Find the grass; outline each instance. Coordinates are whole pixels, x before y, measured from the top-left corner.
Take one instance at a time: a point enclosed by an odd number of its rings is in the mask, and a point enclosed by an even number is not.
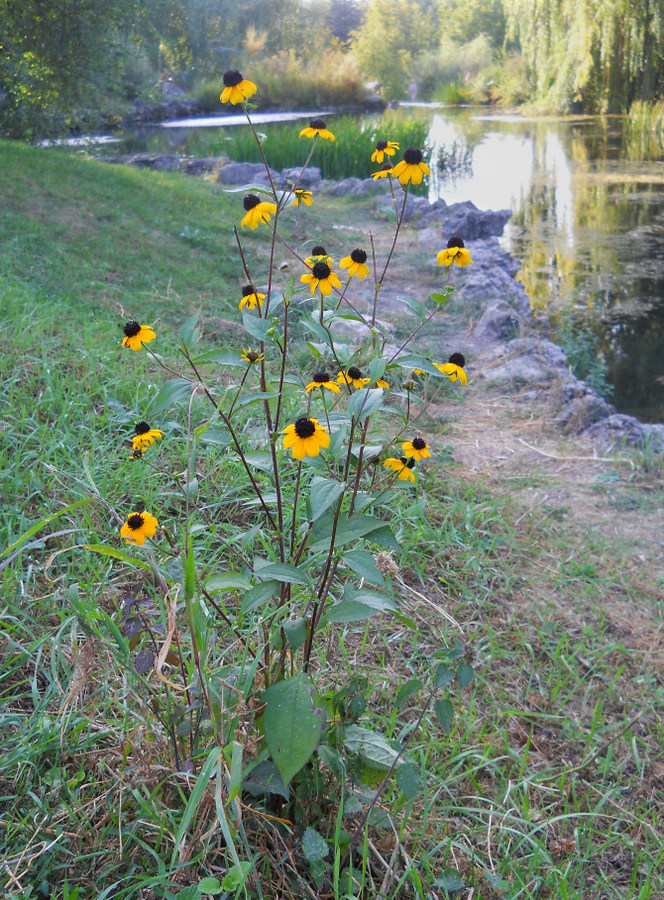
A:
[[[71,507],[97,493],[122,508],[139,493],[148,508],[181,502],[154,476],[129,469],[121,437],[147,407],[160,377],[143,355],[120,356],[118,322],[146,311],[167,332],[199,307],[213,324],[237,307],[238,266],[227,222],[236,219],[237,201],[206,182],[114,167],[2,143],[0,165],[12,168],[0,211],[2,344],[0,359],[0,548],[9,545],[45,514],[61,513],[1,569],[0,720],[4,739],[0,770],[0,882],[7,898],[121,897],[173,897],[208,877],[224,877],[229,863],[212,790],[195,799],[191,778],[173,767],[169,729],[177,729],[184,747],[192,715],[206,738],[205,722],[175,702],[160,721],[149,710],[165,702],[152,681],[136,674],[132,657],[112,636],[120,596],[150,587],[140,571],[82,547],[92,542],[112,544],[117,527],[110,510],[95,501]],[[337,872],[336,896],[451,897],[598,900],[664,897],[661,823],[664,794],[661,661],[663,589],[643,566],[626,565],[632,549],[614,534],[525,503],[513,480],[473,478],[464,458],[428,467],[422,496],[406,494],[392,513],[402,549],[394,582],[404,616],[333,629],[317,661],[332,690],[366,676],[366,720],[390,742],[408,741],[408,772],[390,780],[383,802],[351,860],[352,868]],[[247,896],[316,896],[302,844],[264,815],[280,816],[242,795],[242,818],[229,832],[242,859],[254,859],[258,874]],[[247,527],[243,484],[226,456],[199,456],[198,478],[208,479],[238,553]],[[321,832],[343,846],[363,789],[347,780],[342,790],[327,782],[301,801]],[[426,701],[426,679],[456,651],[476,672],[470,688],[451,688],[455,716],[446,731]],[[643,453],[628,479],[597,481],[598,496],[631,497],[645,515],[657,507],[661,466],[655,454]],[[346,231],[332,232],[327,250],[335,256],[371,208],[336,203],[332,213]],[[445,418],[434,410],[428,423],[439,449],[447,440]],[[327,233],[330,213],[314,208],[310,240]],[[522,487],[547,483],[547,474],[532,467]],[[173,460],[182,459],[177,423],[170,423]],[[196,243],[181,236],[185,225],[199,229]],[[210,544],[220,567],[225,554]]]

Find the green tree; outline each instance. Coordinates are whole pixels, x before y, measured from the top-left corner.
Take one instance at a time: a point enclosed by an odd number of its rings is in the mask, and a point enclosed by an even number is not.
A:
[[[370,0],[365,21],[355,34],[351,45],[361,69],[366,76],[380,81],[382,95],[387,100],[402,98],[406,93],[413,71],[413,62],[418,55],[436,45],[438,32],[435,5],[414,0]]]
[[[505,37],[505,15],[502,0],[441,0],[438,11],[442,35],[446,38],[454,40],[462,44],[467,43],[482,35],[488,37],[494,46],[499,47],[503,45]]]

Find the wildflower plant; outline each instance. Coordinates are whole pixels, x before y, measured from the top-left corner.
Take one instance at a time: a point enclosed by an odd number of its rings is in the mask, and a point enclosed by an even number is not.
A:
[[[178,703],[194,725],[171,733],[174,758],[205,778],[216,776],[218,815],[235,818],[225,837],[230,849],[242,821],[237,804],[247,777],[260,766],[262,780],[254,778],[253,795],[268,795],[270,781],[286,800],[281,819],[290,828],[318,826],[321,814],[295,801],[314,792],[313,783],[337,782],[340,805],[350,782],[362,780],[362,764],[383,773],[381,792],[396,770],[407,763],[406,746],[397,751],[363,723],[368,686],[344,685],[321,662],[336,631],[386,615],[398,615],[407,628],[410,621],[402,606],[398,568],[391,556],[400,553],[393,517],[404,493],[426,490],[426,462],[437,454],[419,425],[422,382],[466,381],[465,358],[457,351],[441,363],[411,353],[413,341],[452,296],[450,256],[462,266],[472,261],[456,237],[439,290],[426,301],[409,301],[418,323],[398,347],[390,347],[379,326],[380,294],[398,246],[411,182],[418,183],[429,170],[418,148],[409,147],[393,171],[389,164],[384,175],[395,213],[386,255],[380,259],[372,233],[364,249],[348,247],[336,274],[334,261],[317,242],[307,257],[290,240],[288,210],[297,204],[298,240],[312,196],[295,182],[281,189],[273,182],[265,151],[257,134],[269,186],[247,185],[237,191],[244,196],[244,215],[231,224],[237,251],[238,281],[242,284],[236,347],[204,349],[198,314],[179,330],[179,366],[165,363],[158,350],[165,333],[133,320],[125,323],[123,346],[142,352],[169,376],[152,403],[149,420],[136,424],[128,478],[145,465],[163,487],[162,495],[181,498],[149,512],[130,506],[116,539],[130,545],[123,557],[148,570],[167,623],[160,647],[141,657],[140,670],[168,692],[169,723]],[[250,99],[257,87],[236,71],[225,73],[222,101],[242,105],[252,130]],[[305,170],[318,141],[335,139],[323,120],[315,119],[301,131]],[[348,317],[366,326],[365,341],[351,349],[335,337],[335,326]],[[456,674],[452,668],[439,666],[430,678],[422,714]],[[267,263],[251,257],[243,244],[241,228],[246,225],[264,238]],[[277,250],[291,254],[295,275],[285,282],[275,264]],[[450,700],[438,698],[433,705],[442,729],[450,730]],[[207,492],[205,472],[213,469],[229,490],[219,495]],[[372,150],[377,164],[397,151],[397,143],[383,139]],[[295,310],[307,339],[295,342],[291,325]],[[231,850],[239,885],[248,872]],[[321,886],[326,876],[320,866],[314,879]]]

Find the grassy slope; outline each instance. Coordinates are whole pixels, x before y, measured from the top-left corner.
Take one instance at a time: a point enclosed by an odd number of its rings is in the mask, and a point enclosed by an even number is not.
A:
[[[661,618],[652,583],[619,563],[627,550],[603,533],[583,530],[512,497],[513,482],[469,478],[462,465],[429,474],[427,516],[405,510],[403,577],[458,617],[465,652],[480,674],[475,689],[460,693],[455,728],[447,739],[428,715],[409,749],[428,786],[411,800],[394,789],[401,838],[418,875],[405,878],[402,894],[391,881],[387,896],[412,896],[419,877],[424,889],[445,896],[433,883],[445,867],[459,869],[476,898],[645,898],[662,896],[661,863],[662,758],[661,685],[656,669]],[[10,540],[41,515],[85,496],[81,481],[118,497],[118,434],[142,413],[156,377],[143,355],[119,354],[119,326],[129,315],[164,326],[180,323],[198,304],[210,315],[225,315],[235,307],[239,268],[228,226],[238,203],[204,182],[80,161],[57,154],[0,144],[3,201],[0,216],[1,315],[0,481],[3,532]],[[8,744],[0,764],[0,818],[6,837],[0,856],[9,859],[7,897],[64,896],[63,882],[81,885],[82,896],[137,897],[139,888],[165,884],[183,805],[181,784],[171,777],[159,729],[146,727],[116,660],[98,644],[90,644],[94,664],[74,652],[85,640],[75,609],[112,608],[109,594],[132,583],[127,573],[69,549],[75,542],[107,540],[115,524],[85,509],[51,524],[74,532],[25,552],[2,572],[4,640],[0,681]],[[374,685],[371,703],[388,737],[403,737],[413,720],[414,699],[393,702],[397,686],[426,671],[442,645],[457,633],[440,623],[431,607],[413,599],[411,613],[420,627],[415,635],[393,621],[338,633],[329,649],[340,677],[365,670]],[[201,830],[183,850],[185,880],[219,872],[224,850]],[[642,642],[618,631],[604,608],[609,597],[647,608]],[[392,850],[380,830],[371,839],[388,860]],[[148,505],[158,490],[145,478],[138,484]]]

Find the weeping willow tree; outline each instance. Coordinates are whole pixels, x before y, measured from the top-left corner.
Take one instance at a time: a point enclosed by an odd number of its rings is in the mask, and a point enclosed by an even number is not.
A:
[[[589,111],[624,111],[634,101],[661,97],[664,92],[664,0],[504,0],[510,38],[519,43],[531,69],[536,99],[551,108],[577,108]]]

